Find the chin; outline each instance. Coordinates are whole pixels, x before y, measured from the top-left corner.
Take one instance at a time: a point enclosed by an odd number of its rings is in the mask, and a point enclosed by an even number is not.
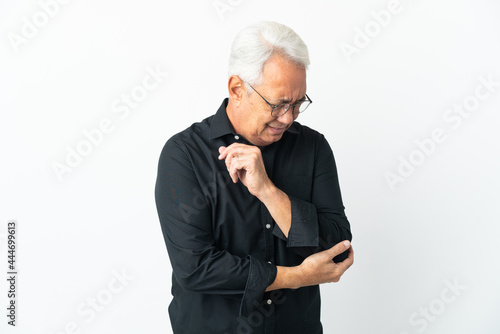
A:
[[[272,136],[268,136],[266,139],[266,140],[261,139],[259,140],[262,144],[258,146],[266,146],[278,141],[282,138],[282,134],[280,135]]]

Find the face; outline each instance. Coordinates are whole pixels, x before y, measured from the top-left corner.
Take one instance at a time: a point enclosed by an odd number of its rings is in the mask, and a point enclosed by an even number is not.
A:
[[[280,140],[283,134],[292,124],[295,119],[291,109],[284,114],[276,118],[270,115],[272,108],[255,92],[250,88],[251,91],[243,92],[242,97],[241,104],[235,112],[231,121],[236,131],[253,144],[259,146],[265,146]],[[263,68],[263,84],[254,88],[271,104],[276,105],[282,103],[294,103],[305,96],[306,90],[306,73],[305,69],[279,56],[272,56]]]

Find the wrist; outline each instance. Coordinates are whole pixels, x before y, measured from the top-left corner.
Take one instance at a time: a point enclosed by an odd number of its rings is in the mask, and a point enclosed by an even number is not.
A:
[[[293,286],[292,289],[297,289],[306,286],[304,279],[304,274],[303,269],[301,265],[293,267],[291,267],[291,272],[292,277],[293,277],[291,281]]]
[[[302,287],[306,285],[304,279],[304,274],[303,269],[301,265],[297,266],[289,267],[287,267],[287,278],[288,288],[293,289],[297,289]]]
[[[295,283],[298,287],[296,288],[303,287],[310,285],[307,280],[307,274],[306,269],[303,264],[294,267]]]
[[[277,275],[275,281],[265,291],[270,291],[280,289],[297,289],[302,287],[302,275],[299,266],[291,267],[277,266]]]
[[[270,199],[274,198],[276,195],[278,188],[273,184],[271,180],[264,185],[264,186],[259,189],[259,193],[256,196],[259,200],[265,204],[270,201]]]

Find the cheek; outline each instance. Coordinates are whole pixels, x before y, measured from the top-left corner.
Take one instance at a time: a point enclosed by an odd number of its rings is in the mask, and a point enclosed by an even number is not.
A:
[[[267,128],[267,124],[271,121],[266,118],[267,117],[254,117],[248,120],[248,127],[252,129],[252,131],[256,134],[262,134],[265,130]]]
[[[267,124],[271,121],[267,120],[268,121],[264,120],[261,120],[259,123],[259,130],[260,134],[264,134],[265,133],[267,129]]]

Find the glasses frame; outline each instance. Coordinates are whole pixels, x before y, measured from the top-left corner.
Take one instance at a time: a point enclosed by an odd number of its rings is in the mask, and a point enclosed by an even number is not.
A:
[[[272,109],[271,112],[271,116],[276,118],[281,116],[287,113],[291,106],[292,110],[292,114],[296,116],[300,113],[306,110],[313,101],[311,100],[307,94],[305,94],[305,97],[307,99],[299,103],[310,102],[309,103],[306,108],[302,111],[295,112],[295,108],[298,104],[298,103],[292,104],[286,103],[282,103],[275,105],[272,104],[267,101],[253,86],[247,83]],[[284,106],[283,110],[285,110],[282,114],[278,115],[274,115],[274,110],[280,106]]]

